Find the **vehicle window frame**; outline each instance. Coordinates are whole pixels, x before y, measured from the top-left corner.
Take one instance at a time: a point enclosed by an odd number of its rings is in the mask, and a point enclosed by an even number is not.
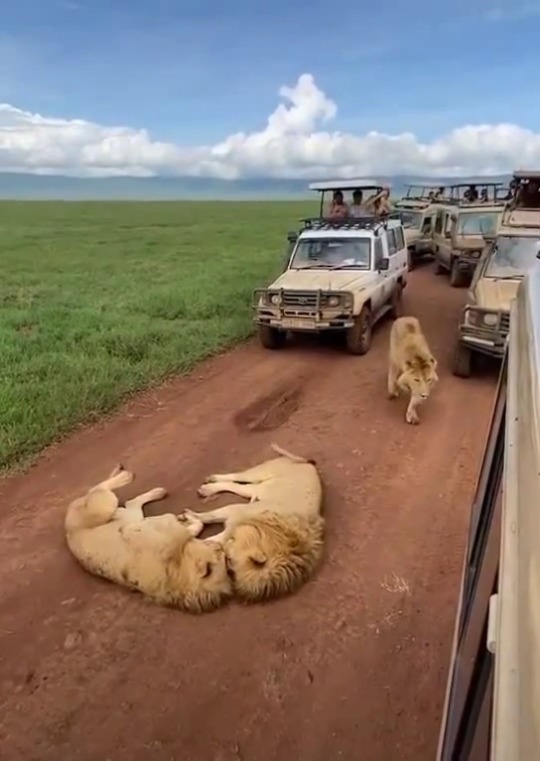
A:
[[[377,270],[379,262],[384,259],[384,248],[382,238],[378,237],[374,239],[373,252],[374,250],[373,261],[373,269]]]
[[[405,241],[404,231],[402,226],[398,226],[393,229],[396,245],[396,254],[406,248]]]
[[[359,240],[366,241],[369,247],[368,252],[369,259],[366,266],[362,266],[358,264],[344,265],[344,268],[350,267],[351,269],[364,272],[368,271],[372,268],[373,258],[373,240],[371,236],[365,235],[363,236],[351,236],[344,238],[340,237],[332,238],[323,237],[319,238],[315,237],[311,238],[300,238],[297,242],[290,259],[288,268],[297,271],[305,269],[309,269],[309,267],[301,267],[295,266],[295,261],[299,248],[304,244],[308,244],[316,242],[328,241],[333,242],[338,241]],[[329,264],[327,269],[331,270],[332,266]]]
[[[386,233],[388,248],[388,256],[394,256],[398,251],[397,244],[395,233],[395,229],[386,229]]]

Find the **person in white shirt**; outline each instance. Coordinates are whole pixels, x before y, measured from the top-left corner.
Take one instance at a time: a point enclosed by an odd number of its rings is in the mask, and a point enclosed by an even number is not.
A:
[[[353,190],[352,199],[352,203],[349,208],[349,213],[351,217],[360,217],[365,216],[366,213],[363,204],[363,192],[359,189]]]

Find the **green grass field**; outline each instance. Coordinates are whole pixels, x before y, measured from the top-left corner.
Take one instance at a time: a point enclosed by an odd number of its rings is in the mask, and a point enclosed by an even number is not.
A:
[[[287,230],[297,228],[299,216],[314,211],[314,203],[75,203],[1,202],[0,206],[1,232],[0,331],[0,470],[11,469],[82,423],[113,409],[130,393],[192,368],[196,362],[248,336],[251,331],[251,290],[278,273],[285,250]]]

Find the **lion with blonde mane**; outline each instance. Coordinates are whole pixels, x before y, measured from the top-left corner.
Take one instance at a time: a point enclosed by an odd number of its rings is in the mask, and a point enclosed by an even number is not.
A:
[[[165,489],[158,487],[129,500],[122,507],[113,491],[131,483],[135,476],[120,465],[104,480],[70,503],[65,519],[65,533],[69,549],[82,566],[89,572],[132,590],[136,590],[159,604],[176,607],[196,614],[217,608],[232,595],[232,586],[223,549],[219,543],[199,540],[194,537],[202,530],[202,524],[185,525],[185,521],[172,514],[144,517],[143,505],[166,497]]]
[[[199,489],[199,496],[208,497],[224,492],[229,492],[248,500],[248,503],[237,503],[206,512],[185,511],[184,515],[187,525],[224,523],[224,531],[212,537],[207,541],[219,542],[224,548],[236,595],[245,601],[256,602],[282,596],[295,590],[311,576],[321,559],[323,550],[322,485],[314,462],[294,455],[272,443],[271,448],[280,455],[244,471],[211,475]]]
[[[414,425],[419,423],[417,407],[428,398],[434,384],[438,381],[437,368],[437,362],[430,350],[417,318],[410,316],[405,316],[395,320],[391,328],[388,377],[388,395],[390,399],[398,397],[400,390],[409,394],[409,402],[405,417],[407,423]]]

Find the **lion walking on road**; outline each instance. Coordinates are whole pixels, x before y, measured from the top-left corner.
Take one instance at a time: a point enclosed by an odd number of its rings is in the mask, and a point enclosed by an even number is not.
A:
[[[398,397],[400,390],[409,394],[409,402],[405,417],[407,423],[414,425],[419,423],[417,407],[429,397],[432,388],[438,380],[437,369],[437,361],[432,354],[418,319],[411,316],[397,318],[393,323],[390,335],[389,363],[388,374],[388,395],[390,399]]]

